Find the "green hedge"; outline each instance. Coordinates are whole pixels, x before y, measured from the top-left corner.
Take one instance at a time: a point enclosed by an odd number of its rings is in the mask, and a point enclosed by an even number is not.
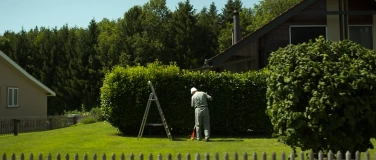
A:
[[[165,65],[161,65],[158,61],[143,67],[144,66],[129,67],[116,67],[110,72],[106,74],[101,93],[102,108],[107,119],[113,126],[118,128],[123,134],[137,134],[139,130],[147,103],[151,91],[147,82],[150,80],[153,84],[166,119],[171,130],[172,134],[189,134],[194,124],[194,109],[190,107],[191,94],[190,93],[190,88],[195,86],[199,90],[204,91],[213,97],[213,101],[209,101],[209,105],[211,120],[211,130],[213,135],[252,135],[259,134],[270,135],[272,130],[270,120],[265,113],[266,105],[266,75],[264,71],[250,72],[239,74],[207,72],[202,73],[184,70],[180,70],[175,64]],[[156,103],[152,103],[147,122],[161,122],[160,117],[157,111]]]

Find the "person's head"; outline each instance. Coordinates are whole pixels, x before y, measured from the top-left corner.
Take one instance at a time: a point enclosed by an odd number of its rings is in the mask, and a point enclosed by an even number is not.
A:
[[[192,87],[191,90],[191,94],[193,94],[198,90],[194,87]]]

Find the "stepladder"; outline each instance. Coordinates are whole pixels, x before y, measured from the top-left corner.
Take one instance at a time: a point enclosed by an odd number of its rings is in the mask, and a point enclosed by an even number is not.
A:
[[[163,126],[170,141],[171,139],[172,141],[172,137],[166,120],[160,104],[156,93],[152,83],[149,81],[148,81],[151,91],[147,104],[145,111],[140,128],[138,136],[138,140],[143,137],[142,136],[144,131],[145,125],[152,126]],[[155,102],[160,116],[161,118],[161,122],[163,123],[147,123],[147,120],[149,112],[152,102]]]

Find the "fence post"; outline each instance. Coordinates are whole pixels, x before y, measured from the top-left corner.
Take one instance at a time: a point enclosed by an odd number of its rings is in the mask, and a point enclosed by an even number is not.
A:
[[[327,159],[329,160],[333,160],[333,153],[330,149],[327,156]]]
[[[205,156],[205,160],[210,160],[210,156],[209,153],[206,153]]]
[[[125,160],[125,156],[123,152],[120,157],[120,160]]]
[[[14,127],[14,131],[13,129],[14,133],[14,136],[17,136],[18,134],[18,126],[19,120],[17,119],[13,119]]]
[[[102,156],[102,160],[106,160],[106,154],[103,154]]]
[[[365,160],[370,160],[370,154],[367,149],[365,156]]]
[[[276,153],[274,151],[272,154],[272,160],[276,160]]]
[[[342,155],[340,151],[338,151],[337,154],[337,160],[342,160]]]
[[[83,157],[83,160],[88,160],[88,155],[85,153]]]
[[[290,160],[295,160],[295,153],[296,152],[292,151],[290,156]]]
[[[322,151],[321,149],[318,154],[318,158],[319,160],[323,160],[324,156],[323,152]]]
[[[214,158],[214,160],[219,160],[219,154],[217,153],[215,153]]]
[[[355,160],[360,160],[360,152],[358,151],[356,151],[355,156]]]
[[[113,153],[111,157],[111,160],[116,160],[116,157],[114,153]]]
[[[300,153],[300,160],[304,160],[304,156],[305,158],[304,153],[302,150]]]
[[[309,160],[314,160],[314,152],[311,150],[309,154]]]
[[[16,156],[14,152],[11,157],[12,160],[16,160]]]
[[[254,152],[252,158],[253,156],[252,160],[257,160],[257,154],[258,153]]]
[[[77,115],[73,116],[73,123],[74,125],[77,124],[77,116],[75,116]]]
[[[172,156],[170,152],[167,156],[167,158],[168,160],[172,160]]]
[[[162,156],[160,152],[157,156],[157,160],[162,160]]]
[[[181,160],[181,154],[179,152],[177,155],[177,160]]]
[[[267,160],[267,155],[264,151],[262,154],[262,160]]]
[[[49,124],[49,129],[52,130],[53,128],[52,121],[52,117],[50,117],[48,118]]]
[[[224,156],[224,160],[229,160],[229,156],[227,152],[226,152]]]
[[[2,160],[8,160],[6,158],[6,154],[4,153],[3,152]]]
[[[347,160],[351,160],[351,154],[348,150],[345,155],[345,159]]]

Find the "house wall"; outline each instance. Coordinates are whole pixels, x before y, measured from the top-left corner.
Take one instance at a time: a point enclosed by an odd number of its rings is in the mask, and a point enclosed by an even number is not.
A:
[[[234,73],[237,72],[243,72],[251,70],[255,70],[259,69],[259,62],[258,45],[257,41],[253,41],[240,50],[239,52],[224,62],[222,68],[221,66],[220,71],[229,71]]]
[[[327,15],[327,29],[328,35],[327,39],[334,41],[340,41],[340,22],[339,15]],[[348,25],[372,25],[374,26],[374,19],[375,16],[371,15],[348,15]],[[347,4],[349,12],[350,11],[372,11],[374,6],[370,5],[367,1],[365,1],[348,0],[348,4]],[[338,0],[327,0],[326,3],[327,7],[327,11],[337,11],[340,9]],[[374,35],[376,31],[374,27],[373,28],[373,33]],[[344,28],[343,30],[343,35],[346,34]],[[344,4],[342,4],[342,10],[344,10]],[[374,38],[374,47],[375,45],[375,36],[373,36]],[[344,22],[344,17],[342,17],[342,18]]]
[[[332,15],[308,14],[312,11],[338,11],[339,7],[338,0],[318,0],[306,9],[291,18],[263,36],[259,38],[260,55],[265,58],[260,59],[260,63],[265,64],[259,68],[261,68],[266,66],[268,62],[267,59],[270,56],[271,52],[276,51],[278,48],[287,46],[290,42],[290,35],[289,27],[293,25],[322,25],[327,27],[327,39],[334,41],[340,41],[339,15]],[[348,15],[348,25],[376,25],[376,16],[370,15]],[[370,11],[375,7],[371,5],[366,1],[348,0],[348,11]],[[376,27],[373,27],[373,41],[374,49],[376,49]]]
[[[267,60],[271,53],[272,52],[277,50],[278,48],[287,46],[290,42],[290,35],[289,30],[291,25],[326,25],[327,22],[326,15],[320,15],[308,14],[309,12],[314,11],[326,11],[326,0],[319,0],[310,6],[301,12],[291,18],[263,36],[259,38],[259,42],[260,54],[263,58],[261,64],[264,64],[259,68],[265,67],[268,62]]]
[[[47,115],[47,97],[45,92],[38,86],[10,64],[0,57],[0,76],[1,74],[0,83],[0,117],[9,116],[43,116]],[[18,87],[18,107],[7,107],[7,87]]]
[[[327,15],[327,39],[329,40],[336,41],[340,41],[340,22],[339,15]],[[326,3],[327,12],[328,11],[339,11],[339,7],[338,0],[327,0]]]

